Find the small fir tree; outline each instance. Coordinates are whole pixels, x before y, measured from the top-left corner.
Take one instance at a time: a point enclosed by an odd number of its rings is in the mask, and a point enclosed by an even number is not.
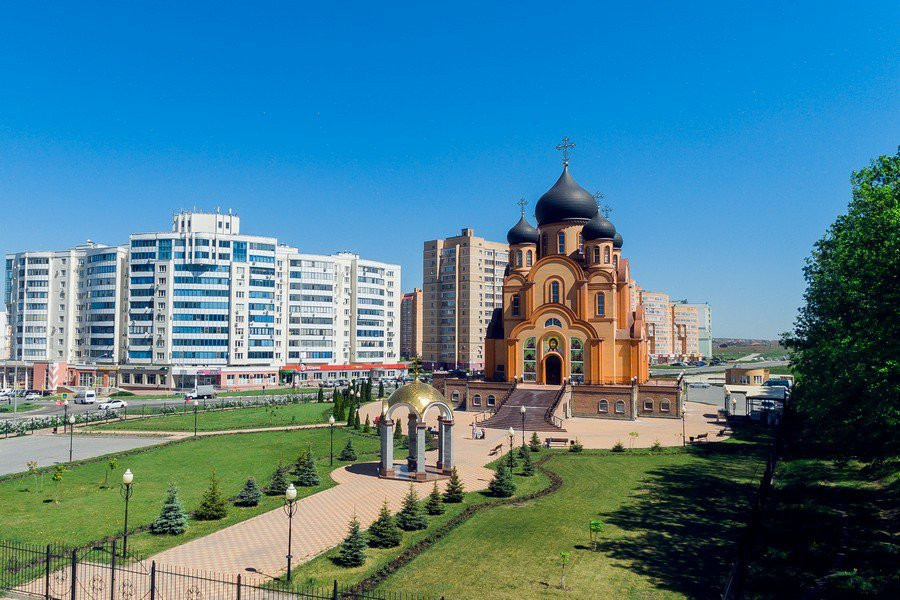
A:
[[[368,531],[368,543],[370,547],[385,548],[397,547],[400,543],[402,538],[402,533],[389,509],[387,500],[385,500],[380,511],[377,519],[370,527]]]
[[[398,527],[406,531],[413,531],[427,528],[427,519],[421,510],[414,487],[411,482],[409,491],[404,499],[403,506],[397,516]]]
[[[518,452],[519,458],[524,458],[525,455],[530,453],[531,451],[528,445],[524,443],[518,448]]]
[[[506,464],[510,471],[514,470],[517,465],[517,462],[515,456],[515,451],[511,450],[507,453]]]
[[[583,451],[583,446],[581,442],[576,438],[570,445],[569,452],[575,453],[579,453]]]
[[[290,483],[288,478],[289,468],[283,464],[283,463],[280,459],[278,465],[276,468],[269,483],[264,490],[266,495],[273,496],[283,495]]]
[[[359,411],[358,407],[355,411],[354,423],[353,427],[357,430],[361,430],[361,424],[359,412]]]
[[[533,476],[535,471],[533,462],[531,456],[531,452],[529,451],[523,456],[522,463],[522,475],[528,477]]]
[[[489,484],[489,492],[496,497],[506,498],[511,496],[515,493],[516,487],[515,483],[513,479],[512,473],[505,463],[501,463],[498,468],[493,478]]]
[[[394,427],[394,433],[393,435],[395,443],[401,443],[404,437],[402,429],[402,420],[396,419]]]
[[[254,477],[249,477],[237,498],[235,504],[239,506],[249,507],[253,507],[258,505],[262,498],[262,493]]]
[[[365,563],[366,557],[365,551],[366,545],[366,536],[361,532],[359,521],[355,513],[350,523],[347,537],[342,542],[337,560],[339,564],[345,567],[357,567]]]
[[[362,428],[363,433],[368,433],[371,431],[371,427],[369,415],[367,413],[363,426],[363,430]]]
[[[347,408],[347,419],[346,426],[349,428],[353,428],[355,424],[356,412],[356,407],[352,400]]]
[[[344,461],[353,461],[358,459],[357,453],[352,444],[352,440],[349,436],[346,444],[340,453],[337,459]]]
[[[463,501],[464,497],[464,488],[460,478],[456,467],[454,466],[451,471],[451,475],[443,495],[443,501],[446,503],[459,503]]]
[[[612,448],[612,452],[624,452],[625,450],[624,446],[621,441],[617,441],[613,446]]]
[[[662,451],[662,447],[660,442],[657,438],[654,442],[650,448],[651,452],[660,452]]]
[[[425,512],[429,515],[439,515],[444,513],[445,509],[442,502],[442,496],[438,487],[437,482],[435,482],[433,488],[426,501],[425,506]]]
[[[529,447],[532,452],[540,452],[541,448],[541,443],[539,438],[537,432],[534,432],[531,437],[529,441]]]
[[[379,398],[383,398],[385,394],[385,392],[383,380],[379,380],[378,395]]]
[[[311,450],[307,449],[308,450],[299,456],[295,465],[295,474],[297,478],[297,484],[306,487],[311,487],[319,485],[321,481],[319,476]]]
[[[318,388],[317,397],[317,402],[320,403],[324,403],[324,390],[321,386]]]
[[[344,420],[344,399],[342,393],[336,393],[334,402],[335,402],[332,412],[334,417],[336,421]]]
[[[204,494],[200,505],[195,512],[195,518],[202,520],[217,520],[223,518],[227,515],[227,508],[225,500],[221,493],[219,486],[219,480],[215,471],[212,471],[210,478],[210,486]]]
[[[183,509],[178,497],[178,487],[173,483],[169,485],[167,492],[167,497],[164,503],[160,514],[149,527],[150,532],[157,535],[178,535],[184,533],[187,528],[187,515]]]

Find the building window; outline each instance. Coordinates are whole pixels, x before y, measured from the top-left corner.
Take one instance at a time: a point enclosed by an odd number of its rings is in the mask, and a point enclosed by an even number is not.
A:
[[[491,394],[487,396],[487,406],[494,407],[496,403],[495,395]]]
[[[557,236],[558,253],[565,254],[565,232],[560,231]]]
[[[536,337],[528,337],[523,344],[523,381],[532,382],[536,381]]]
[[[621,400],[615,402],[615,413],[618,414],[624,414],[625,412],[625,402]]]
[[[615,269],[617,270],[618,268],[618,255],[614,255],[613,258],[613,264]]]
[[[473,406],[481,406],[481,395],[479,394],[474,394],[473,399]]]
[[[575,383],[583,383],[584,379],[584,355],[583,342],[578,338],[574,337],[570,339],[570,370],[571,380]]]
[[[516,253],[516,266],[518,267],[522,267],[523,265],[523,251],[519,249]]]
[[[660,402],[660,411],[663,412],[670,412],[670,402],[666,400]]]
[[[541,237],[541,251],[542,255],[546,256],[548,253],[548,238],[547,234],[542,234]]]
[[[604,248],[604,263],[609,265],[610,261],[610,249],[608,246]]]
[[[531,267],[533,263],[533,254],[531,250],[528,250],[526,254],[526,265],[527,267]]]
[[[512,316],[518,317],[520,313],[520,305],[519,294],[512,294]]]
[[[593,249],[593,262],[598,263],[599,263],[600,259],[600,250],[599,246],[594,246]]]
[[[608,401],[604,399],[601,399],[598,404],[598,412],[601,413],[608,413],[609,405]]]
[[[653,410],[653,401],[650,399],[645,399],[643,405],[644,412],[645,411],[652,412]]]
[[[556,318],[550,318],[545,321],[544,327],[550,327],[554,326],[562,328],[562,324],[560,320]]]
[[[605,316],[605,296],[603,292],[598,292],[596,295],[596,314],[601,317]]]
[[[560,299],[560,285],[558,281],[554,281],[550,283],[550,296],[549,300],[553,303],[559,303]]]
[[[584,252],[584,243],[583,234],[579,232],[578,237],[578,252],[581,254],[585,253]]]
[[[459,392],[458,390],[453,390],[451,394],[451,400],[454,402],[458,402],[460,397]]]

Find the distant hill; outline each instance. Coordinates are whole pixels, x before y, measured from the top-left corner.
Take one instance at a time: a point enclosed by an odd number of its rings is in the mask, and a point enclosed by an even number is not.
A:
[[[713,338],[713,355],[725,358],[740,358],[744,356],[756,354],[768,358],[779,358],[788,354],[788,351],[776,340],[751,339],[747,338]]]

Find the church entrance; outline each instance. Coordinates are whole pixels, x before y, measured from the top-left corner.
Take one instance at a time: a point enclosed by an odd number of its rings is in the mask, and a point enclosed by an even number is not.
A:
[[[544,380],[547,385],[560,385],[562,382],[562,362],[560,356],[551,353],[545,360],[544,365],[545,372],[544,375]]]

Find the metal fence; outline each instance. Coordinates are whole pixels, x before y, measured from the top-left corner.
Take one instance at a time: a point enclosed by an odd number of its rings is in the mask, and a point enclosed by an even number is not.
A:
[[[72,549],[54,545],[39,546],[25,543],[0,541],[0,595],[16,598],[42,598],[46,600],[329,600],[428,600],[434,597],[417,594],[367,591],[350,586],[340,586],[335,579],[331,587],[308,587],[249,573],[245,575],[223,575],[157,564],[131,555],[123,556],[116,542],[82,549]]]

